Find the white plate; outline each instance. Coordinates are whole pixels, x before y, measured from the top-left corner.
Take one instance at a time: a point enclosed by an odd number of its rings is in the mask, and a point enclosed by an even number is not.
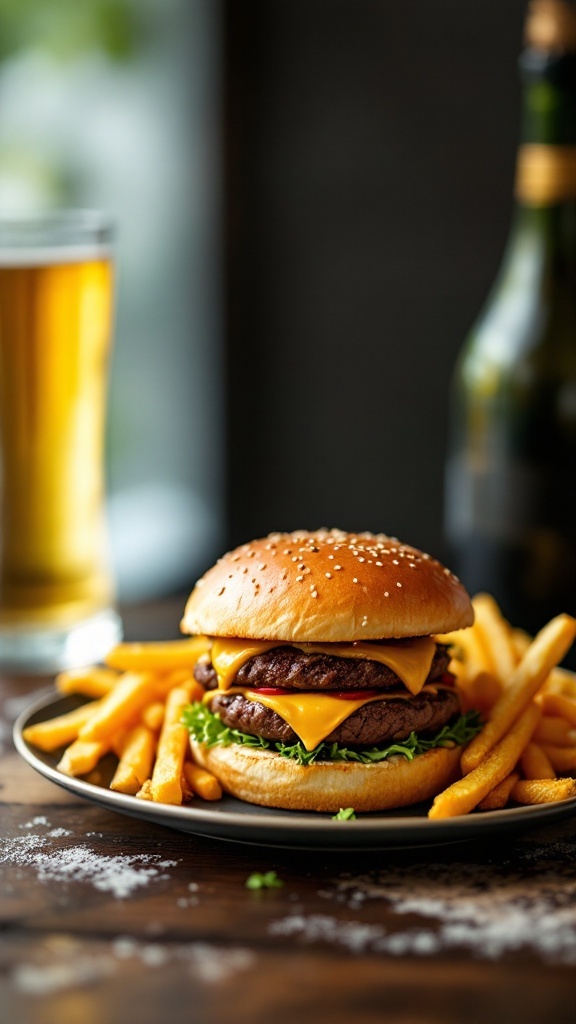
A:
[[[19,716],[14,727],[14,742],[19,753],[34,769],[53,782],[110,810],[186,832],[232,841],[280,847],[332,850],[341,849],[380,849],[431,846],[483,838],[489,834],[548,824],[576,814],[576,798],[552,804],[516,807],[490,812],[481,812],[444,820],[431,820],[427,817],[428,803],[394,811],[366,814],[353,821],[334,821],[329,814],[291,812],[257,807],[227,796],[217,802],[198,801],[185,807],[159,804],[115,792],[107,788],[61,774],[56,768],[58,757],[38,750],[27,743],[22,734],[26,726],[47,720],[71,710],[83,702],[77,697],[63,697],[52,692],[34,703]]]

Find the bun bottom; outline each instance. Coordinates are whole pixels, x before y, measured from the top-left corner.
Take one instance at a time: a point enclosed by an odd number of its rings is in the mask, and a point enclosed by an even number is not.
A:
[[[196,761],[215,775],[227,793],[249,803],[289,810],[335,812],[342,808],[352,807],[359,812],[379,811],[418,803],[435,796],[460,775],[459,765],[462,748],[435,748],[410,760],[401,757],[397,760],[368,764],[353,762],[317,762],[311,765],[301,765],[275,752],[236,744],[208,747],[191,740],[192,753]]]

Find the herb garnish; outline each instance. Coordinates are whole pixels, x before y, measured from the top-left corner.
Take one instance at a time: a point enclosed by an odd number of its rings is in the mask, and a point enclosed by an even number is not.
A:
[[[340,808],[337,814],[332,816],[332,820],[341,821],[353,820],[357,820],[355,812],[353,808],[349,807],[350,808]]]
[[[246,888],[253,890],[258,890],[268,888],[283,888],[284,882],[277,877],[276,871],[272,870],[264,873],[254,872],[247,878],[245,884]]]
[[[362,750],[347,748],[335,742],[330,744],[322,742],[309,752],[300,741],[291,745],[266,740],[226,726],[204,703],[194,703],[185,708],[183,716],[184,723],[195,740],[209,747],[217,745],[226,746],[232,743],[238,743],[257,748],[270,749],[303,765],[311,764],[320,761],[375,763],[397,754],[409,760],[433,748],[459,746],[469,742],[480,730],[482,726],[478,712],[470,711],[458,718],[454,723],[443,726],[436,735],[430,738],[423,738],[412,732],[408,738],[398,742]]]

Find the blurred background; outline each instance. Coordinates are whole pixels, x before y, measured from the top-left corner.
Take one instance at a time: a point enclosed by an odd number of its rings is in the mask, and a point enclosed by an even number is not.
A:
[[[496,4],[475,0],[190,0],[0,0],[0,208],[12,211],[61,205],[104,207],[114,213],[119,224],[117,325],[109,411],[108,467],[113,545],[121,599],[132,602],[186,589],[225,547],[273,530],[332,526],[390,532],[445,558],[442,501],[449,379],[458,350],[494,279],[509,225],[521,103],[516,61],[521,45],[525,0]]]

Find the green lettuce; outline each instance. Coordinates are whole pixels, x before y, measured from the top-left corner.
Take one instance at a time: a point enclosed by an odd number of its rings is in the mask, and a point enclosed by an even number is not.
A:
[[[290,745],[263,739],[226,726],[217,714],[213,713],[204,703],[194,703],[184,709],[183,721],[193,738],[198,742],[209,747],[218,745],[225,746],[235,743],[243,744],[251,747],[269,749],[304,765],[311,764],[318,761],[376,763],[397,754],[409,760],[433,748],[465,745],[479,732],[482,726],[479,714],[475,711],[469,711],[450,724],[443,726],[434,736],[423,738],[412,732],[407,739],[361,750],[348,748],[336,743],[322,742],[309,752],[300,741]]]

